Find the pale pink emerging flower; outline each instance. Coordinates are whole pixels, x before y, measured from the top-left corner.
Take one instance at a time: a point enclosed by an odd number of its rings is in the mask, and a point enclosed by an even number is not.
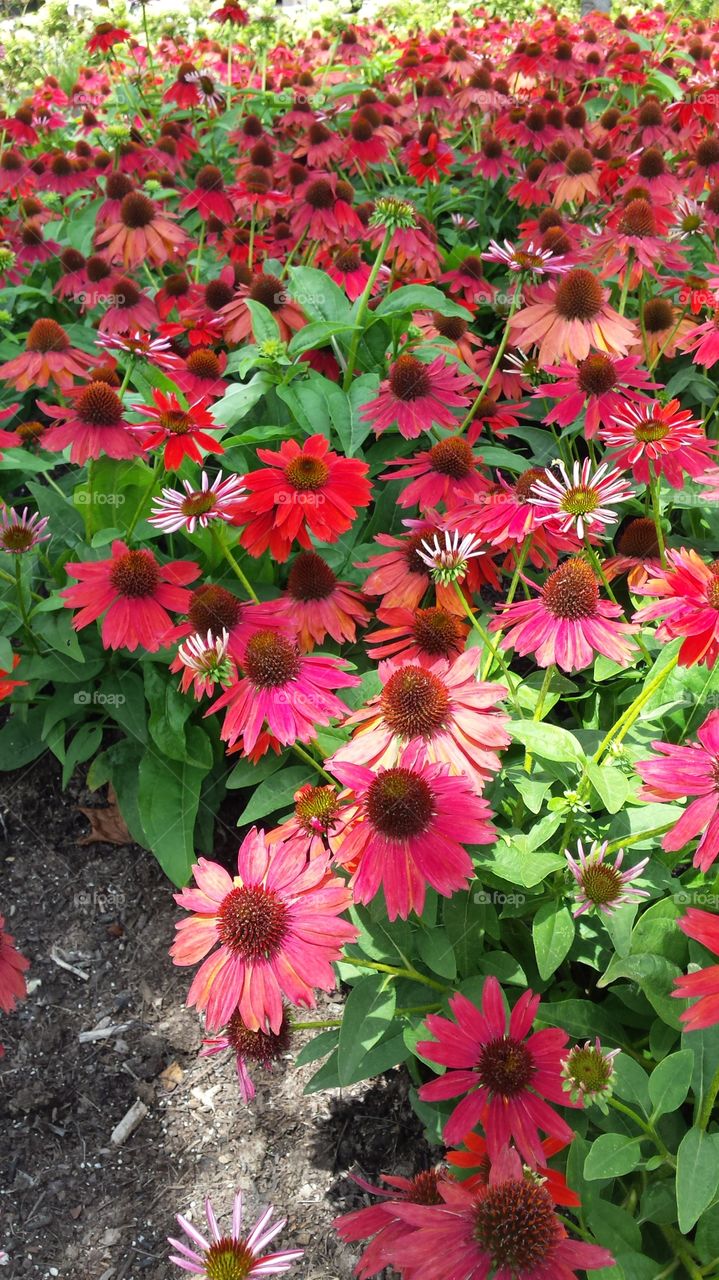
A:
[[[625,850],[619,849],[613,862],[608,859],[608,843],[593,842],[585,854],[581,839],[577,844],[576,859],[566,849],[565,854],[570,869],[577,885],[578,895],[578,905],[573,913],[576,917],[594,909],[609,916],[619,907],[649,897],[649,893],[636,887],[632,882],[640,877],[649,861],[648,857],[624,871],[620,871]]]
[[[483,554],[479,539],[469,532],[462,538],[456,529],[453,533],[444,530],[444,546],[439,534],[435,533],[432,539],[423,539],[417,550],[417,555],[428,567],[433,580],[446,585],[460,580],[466,575],[469,559]]]
[[[168,488],[162,489],[162,497],[156,499],[148,522],[170,534],[184,528],[188,533],[193,533],[197,527],[206,528],[212,520],[219,519],[227,522],[232,519],[235,506],[245,491],[242,476],[229,475],[223,479],[221,470],[210,485],[207,473],[203,469],[199,489],[187,479],[182,481],[186,493]]]
[[[30,516],[26,507],[20,516],[13,508],[2,506],[0,510],[0,550],[9,554],[20,554],[31,550],[41,542],[48,539],[50,535],[46,530],[50,517],[42,517],[36,512]]]
[[[224,628],[221,635],[216,637],[208,630],[206,637],[196,633],[190,636],[178,649],[177,656],[183,667],[182,677],[180,687],[184,693],[193,685],[195,697],[199,699],[205,694],[210,694],[218,682],[223,688],[231,683],[236,673],[234,664],[227,655],[229,639],[229,632]]]
[[[566,534],[575,528],[580,540],[594,525],[605,526],[615,521],[618,515],[610,508],[625,501],[632,496],[632,488],[628,481],[624,480],[617,469],[610,471],[607,464],[603,463],[595,469],[588,458],[581,463],[575,460],[571,476],[561,460],[545,471],[545,479],[537,481],[533,484],[529,502],[544,509],[539,515],[539,520]]]
[[[219,1277],[239,1277],[243,1280],[285,1273],[304,1255],[304,1249],[294,1249],[263,1255],[263,1251],[287,1224],[285,1218],[270,1225],[273,1211],[271,1206],[264,1211],[249,1232],[243,1233],[242,1192],[237,1191],[234,1201],[231,1235],[221,1234],[210,1198],[204,1203],[209,1230],[209,1240],[182,1215],[177,1215],[177,1222],[194,1247],[172,1237],[167,1239],[176,1252],[170,1256],[170,1261],[199,1280],[215,1280]]]
[[[530,241],[526,248],[517,248],[506,238],[502,246],[492,239],[487,250],[481,254],[483,260],[503,263],[514,273],[528,272],[561,274],[570,270],[572,264],[562,257],[554,255],[551,250],[544,249]]]

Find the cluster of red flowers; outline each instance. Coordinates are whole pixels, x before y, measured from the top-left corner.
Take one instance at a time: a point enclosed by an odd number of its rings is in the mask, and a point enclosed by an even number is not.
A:
[[[554,677],[649,668],[661,644],[679,650],[647,698],[676,665],[714,669],[719,653],[719,570],[674,510],[675,498],[709,508],[719,489],[715,407],[685,393],[719,362],[719,109],[717,40],[656,13],[570,24],[543,12],[529,28],[483,17],[401,39],[379,25],[346,27],[333,45],[321,33],[260,58],[239,41],[247,15],[233,4],[217,12],[232,41],[161,39],[148,66],[125,30],[101,23],[71,93],[50,76],[0,127],[0,282],[21,297],[31,280],[48,280],[46,312],[22,327],[22,349],[4,348],[0,387],[19,398],[2,409],[1,447],[39,451],[45,464],[87,464],[88,506],[98,459],[148,478],[114,535],[68,561],[62,598],[78,631],[100,620],[104,649],[165,653],[183,691],[204,700],[228,752],[257,761],[289,749],[320,776],[298,790],[290,819],[242,839],[235,874],[202,857],[176,901],[190,913],[178,926],[174,962],[199,966],[188,997],[207,1017],[206,1052],[233,1048],[245,1098],[254,1093],[247,1062],[269,1062],[287,1046],[290,1004],[312,1006],[357,930],[344,913],[383,897],[390,922],[423,913],[429,893],[450,899],[475,877],[470,848],[494,844],[497,834],[487,792],[512,739],[508,705],[523,719],[522,678],[539,667],[543,684],[529,713],[540,722]],[[483,1167],[465,1182],[446,1171],[424,1174],[339,1224],[346,1239],[374,1237],[358,1273],[367,1277],[392,1264],[408,1280],[559,1280],[612,1263],[605,1249],[569,1239],[553,1205],[577,1203],[547,1161],[568,1144],[565,1032],[533,1028],[540,997],[525,991],[508,1016],[498,981],[486,978],[480,1008],[460,993],[450,999],[452,1018],[430,1014],[419,1054],[447,1071],[419,1091],[429,1102],[460,1098],[443,1130],[456,1167]],[[713,711],[687,745],[658,741],[636,766],[647,801],[693,800],[663,840],[675,852],[700,835],[694,866],[705,873],[719,856],[719,712]],[[646,863],[622,871],[582,845],[573,871],[588,905],[611,911]],[[719,967],[681,979],[676,995],[701,999],[683,1018],[693,1029],[719,1022]],[[0,548],[21,554],[49,536],[44,524],[2,511]],[[143,94],[123,132],[116,91],[127,61],[139,61]],[[680,927],[719,954],[718,918],[692,909]],[[381,49],[388,69],[359,90],[352,77]],[[482,214],[496,191],[494,227],[505,241],[488,240]],[[604,897],[591,895],[586,869],[602,867]],[[265,406],[244,436],[231,433],[255,404]],[[616,725],[618,747],[635,718],[628,711]],[[22,964],[15,961],[9,993],[20,994]],[[598,101],[608,80],[618,86],[611,103]]]

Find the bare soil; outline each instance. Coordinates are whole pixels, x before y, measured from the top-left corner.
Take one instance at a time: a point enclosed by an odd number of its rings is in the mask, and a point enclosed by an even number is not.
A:
[[[200,1059],[201,1025],[195,1012],[184,1007],[189,972],[173,967],[167,954],[178,913],[168,881],[151,855],[135,846],[77,845],[90,826],[78,809],[105,803],[77,777],[63,793],[55,760],[48,756],[14,775],[0,775],[0,912],[30,963],[30,998],[0,1025],[5,1054],[0,1067],[0,1245],[10,1258],[2,1279],[60,1277],[64,1280],[169,1280],[182,1274],[168,1262],[166,1239],[178,1211],[201,1223],[206,1195],[226,1214],[236,1187],[245,1190],[248,1215],[270,1202],[289,1220],[280,1242],[306,1247],[306,1257],[296,1273],[306,1280],[349,1280],[358,1254],[340,1243],[331,1228],[332,1217],[369,1201],[346,1174],[350,1169],[373,1181],[382,1171],[410,1175],[434,1159],[407,1099],[407,1079],[401,1071],[351,1089],[304,1096],[303,1089],[316,1067],[294,1068],[291,1052],[272,1074],[253,1071],[258,1095],[248,1108],[239,1097],[234,1062],[226,1055]],[[123,1146],[110,1145],[111,1132],[138,1098],[148,1112]],[[342,998],[339,992],[323,1002],[324,1016],[336,1016]],[[79,1033],[109,1028],[109,1036],[81,1043]],[[300,1033],[298,1047],[312,1033]]]

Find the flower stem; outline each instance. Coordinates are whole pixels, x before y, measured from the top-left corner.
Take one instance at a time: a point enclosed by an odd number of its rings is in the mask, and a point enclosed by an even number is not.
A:
[[[587,535],[585,539],[585,549],[593,567],[609,597],[616,606],[622,608],[618,601],[596,552],[592,546]],[[640,635],[636,634],[635,639],[647,663],[651,664],[651,655]],[[623,608],[622,613],[626,617]]]
[[[556,665],[553,663],[546,668],[536,707],[531,720],[536,722],[541,721],[545,702],[552,678],[556,670]],[[530,773],[532,764],[532,755],[528,748],[525,753],[524,768],[525,772]]]
[[[520,554],[518,558],[505,602],[507,606],[513,602],[520,579],[531,546],[532,536],[530,533],[523,542]],[[492,664],[491,655],[482,674],[482,678],[486,679]],[[503,633],[503,627],[499,627],[496,633],[495,640],[495,644],[498,645]]]
[[[378,972],[388,974],[394,977],[400,977],[410,979],[444,993],[452,989],[420,973],[412,967],[400,968],[369,960],[361,959],[344,955],[339,963],[347,963],[357,967],[373,969]]]
[[[342,388],[347,391],[351,384],[359,345],[362,336],[364,321],[373,287],[383,263],[392,238],[393,232],[391,228],[385,228],[383,238],[364,290],[360,298],[354,329],[347,360],[347,368]]]
[[[291,749],[296,755],[306,763],[312,766],[320,775],[326,779],[328,783],[334,786],[336,782],[332,777],[316,759],[308,752],[303,749],[298,743],[293,743]]]
[[[248,596],[252,599],[254,603],[259,603],[259,599],[256,593],[236,559],[228,547],[223,534],[216,529],[213,524],[211,531],[218,547],[222,555],[227,561],[242,584]]]
[[[476,616],[468,604],[459,584],[455,581],[453,585],[458,598],[470,623],[481,639],[484,647],[491,654],[491,659],[482,678],[491,671],[491,667],[495,661],[502,671],[508,687],[511,699],[520,718],[524,718],[522,710],[518,702],[516,687],[503,654],[493,643],[486,629]]]
[[[649,683],[646,687],[618,719],[605,736],[594,757],[594,763],[599,763],[606,750],[613,741],[621,741],[637,718],[644,706],[665,681],[678,664],[678,652]]]
[[[478,394],[468,412],[458,428],[457,435],[461,434],[473,419],[475,413],[486,393],[499,366],[509,341],[511,326],[511,321],[521,299],[521,289],[518,285],[515,290],[505,324],[503,335],[491,366],[486,378]]]
[[[28,641],[33,651],[37,653],[38,649],[33,633],[29,614],[27,608],[22,582],[22,576],[21,555],[15,555],[15,581],[19,610]]]
[[[650,483],[650,490],[653,518],[656,531],[660,557],[662,567],[666,566],[666,550],[663,527],[662,526],[660,493],[661,487],[661,480],[659,476],[652,476]]]
[[[206,229],[206,225],[204,217],[201,224],[194,274],[194,284],[199,282],[202,259],[204,244]]]
[[[646,1122],[638,1113],[624,1103],[613,1097],[609,1097],[605,1100],[614,1109],[625,1115],[635,1123],[654,1144],[665,1163],[669,1164],[672,1168],[676,1168],[676,1161],[651,1123]]]

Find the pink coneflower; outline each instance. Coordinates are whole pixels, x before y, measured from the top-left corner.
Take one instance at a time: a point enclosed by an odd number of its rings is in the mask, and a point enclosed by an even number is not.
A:
[[[475,649],[469,649],[458,657],[442,675],[417,664],[407,664],[401,667],[383,663],[378,667],[384,689],[344,721],[347,726],[359,726],[353,738],[338,749],[330,759],[328,767],[344,782],[344,766],[390,767],[396,765],[405,746],[420,743],[428,764],[448,764],[454,774],[466,773],[480,795],[487,781],[500,769],[498,751],[508,745],[507,718],[497,709],[506,692],[505,686],[476,679],[479,652]]]
[[[395,459],[389,464],[390,470],[383,472],[379,478],[384,481],[402,481],[402,487],[397,499],[398,505],[404,508],[416,505],[424,512],[438,508],[441,503],[450,511],[477,497],[488,488],[488,483],[478,470],[482,460],[475,455],[469,443],[462,436],[450,436],[439,441],[428,450],[415,453],[412,457]]]
[[[207,406],[210,401],[200,400],[184,408],[176,395],[152,389],[153,405],[144,404],[137,407],[137,412],[143,415],[142,421],[131,428],[139,434],[145,452],[164,445],[163,461],[166,470],[179,470],[186,457],[199,464],[203,461],[201,450],[217,454],[225,452],[222,446],[215,438],[207,434],[208,430],[217,430],[218,426]]]
[[[364,582],[364,594],[384,597],[377,611],[380,618],[385,618],[387,608],[402,607],[413,609],[418,606],[432,584],[427,567],[417,553],[424,538],[436,532],[436,525],[427,521],[407,520],[403,522],[412,532],[399,538],[389,534],[378,534],[375,540],[379,546],[389,548],[385,553],[371,557],[358,567],[372,570]],[[438,602],[456,614],[461,611],[453,589],[443,589],[438,589]],[[440,600],[439,595],[442,590],[447,598]]]
[[[486,1280],[490,1275],[499,1280],[576,1280],[579,1273],[613,1265],[614,1259],[607,1249],[570,1238],[555,1211],[550,1186],[525,1175],[518,1153],[507,1146],[494,1157],[487,1185],[468,1185],[446,1180],[438,1185],[443,1204],[426,1207],[420,1204],[399,1205],[397,1213],[412,1230],[392,1250],[392,1264],[413,1280]]]
[[[444,672],[464,650],[468,627],[458,616],[438,606],[419,609],[387,608],[382,610],[382,620],[386,625],[364,636],[369,656],[375,661],[387,659],[388,667],[416,664]]]
[[[221,1233],[209,1197],[205,1202],[205,1211],[210,1230],[209,1242],[183,1215],[177,1215],[177,1222],[192,1244],[192,1249],[182,1240],[168,1238],[169,1243],[176,1252],[170,1256],[170,1261],[199,1280],[250,1280],[255,1278],[284,1273],[303,1256],[304,1250],[296,1249],[267,1254],[263,1253],[264,1249],[286,1225],[286,1220],[281,1220],[269,1226],[273,1211],[272,1206],[265,1210],[249,1232],[243,1232],[242,1217],[242,1192],[237,1192],[234,1199],[232,1229],[229,1235]]]
[[[317,728],[346,713],[346,705],[331,691],[358,686],[360,678],[346,673],[343,660],[329,656],[304,656],[288,636],[274,629],[267,628],[255,632],[245,643],[238,661],[245,675],[238,682],[228,687],[212,706],[210,711],[226,710],[220,737],[231,747],[241,739],[241,748],[245,755],[252,750],[265,726],[283,746],[309,741],[317,735]]]
[[[710,318],[688,330],[680,343],[681,349],[688,353],[693,351],[692,362],[710,369],[719,359],[719,308],[715,308]]]
[[[451,364],[441,355],[427,365],[408,353],[399,357],[391,367],[388,378],[381,383],[378,396],[363,407],[360,417],[364,420],[370,422],[377,436],[395,424],[401,435],[408,439],[416,438],[436,425],[454,428],[458,423],[453,408],[466,408],[471,400],[465,393],[473,381],[471,376],[461,374],[456,364]]]
[[[430,538],[423,540],[417,551],[418,556],[428,567],[432,581],[446,586],[464,579],[469,570],[471,560],[485,553],[485,549],[480,545],[481,541],[471,532],[461,536],[458,530],[445,530],[443,536],[437,532]]]
[[[443,1129],[446,1143],[460,1143],[466,1133],[481,1123],[487,1138],[490,1159],[494,1160],[503,1146],[512,1139],[525,1160],[533,1167],[544,1162],[538,1128],[560,1140],[571,1141],[572,1131],[550,1104],[568,1104],[562,1085],[561,1068],[568,1036],[562,1029],[543,1029],[528,1036],[540,1006],[540,996],[525,990],[510,1014],[509,1027],[500,984],[493,975],[484,982],[481,1010],[459,992],[450,997],[449,1004],[456,1021],[434,1014],[427,1016],[426,1027],[435,1039],[420,1041],[416,1049],[424,1058],[450,1068],[442,1077],[421,1087],[420,1098],[435,1102],[466,1095],[454,1109]]]
[[[643,351],[645,359],[656,362],[661,356],[670,359],[680,351],[688,335],[693,329],[693,321],[687,316],[683,317],[682,311],[674,307],[667,297],[658,296],[650,299],[644,303],[641,309],[642,334],[633,346],[638,351]]]
[[[355,794],[356,808],[345,814],[346,823],[340,835],[331,842],[336,861],[354,868],[351,884],[354,900],[366,906],[383,889],[389,919],[407,919],[411,912],[421,915],[424,908],[427,884],[445,898],[467,887],[473,873],[472,859],[462,845],[492,844],[496,836],[488,803],[476,794],[468,777],[450,773],[448,765],[428,763],[422,743],[415,741],[400,751],[395,766],[386,769],[344,764],[338,776]]]
[[[497,606],[501,613],[490,624],[490,630],[506,631],[501,640],[502,648],[514,648],[521,657],[532,653],[539,666],[546,667],[554,663],[567,672],[584,669],[592,663],[597,652],[624,666],[628,665],[634,647],[627,638],[637,627],[617,621],[622,613],[621,607],[600,597],[598,583],[589,565],[580,558],[576,557],[566,561],[551,573],[535,598]]]
[[[662,845],[666,851],[680,851],[692,838],[702,835],[694,856],[694,866],[706,873],[719,855],[719,710],[713,710],[697,731],[698,742],[682,746],[655,740],[650,744],[659,757],[637,762],[635,766],[644,783],[642,798],[661,802],[696,797],[678,821],[663,838]]]
[[[349,530],[359,508],[366,507],[370,501],[371,487],[367,478],[368,464],[358,459],[342,457],[330,449],[325,435],[312,435],[300,445],[296,440],[283,441],[278,451],[258,449],[256,454],[265,467],[247,474],[244,481],[248,492],[237,512],[235,523],[245,525],[241,541],[252,556],[260,556],[268,547],[275,561],[286,562],[295,539],[305,549],[311,549],[310,534],[321,541],[333,543]]]
[[[228,475],[223,480],[222,471],[218,472],[211,485],[206,472],[202,470],[199,488],[189,480],[182,481],[185,492],[164,488],[161,497],[156,499],[147,522],[170,533],[183,529],[192,534],[197,527],[206,528],[210,522],[216,519],[228,521],[232,518],[235,506],[245,491],[242,476]]]
[[[209,630],[205,636],[198,634],[191,635],[178,649],[177,656],[170,668],[174,671],[182,670],[180,688],[184,694],[192,687],[196,700],[200,700],[204,695],[213,693],[216,683],[226,688],[236,677],[236,670],[233,661],[228,656],[229,634],[223,628],[222,635],[216,636]]]
[[[442,1204],[438,1189],[441,1173],[435,1169],[428,1169],[408,1178],[399,1176],[381,1175],[389,1189],[374,1186],[355,1175],[350,1175],[359,1187],[370,1194],[381,1197],[380,1203],[344,1214],[334,1220],[333,1227],[342,1241],[349,1244],[367,1240],[371,1241],[364,1250],[355,1269],[358,1280],[369,1280],[387,1266],[397,1246],[406,1241],[414,1228],[399,1216],[396,1208],[406,1202],[421,1205]]]
[[[629,348],[637,339],[636,326],[620,315],[608,303],[609,292],[587,268],[576,267],[571,269],[557,285],[542,285],[532,292],[532,301],[511,319],[512,336],[516,344],[524,348],[537,346],[539,363],[544,367],[554,364],[559,357],[574,362],[585,359],[593,348],[612,354],[626,355]]]
[[[656,603],[644,606],[635,614],[634,620],[639,623],[664,617],[657,631],[658,640],[665,642],[682,636],[682,642],[679,652],[679,664],[686,666],[704,663],[711,669],[719,656],[719,562],[707,565],[693,549],[672,549],[666,551],[667,568],[635,589],[637,594],[658,597]]]
[[[363,261],[358,247],[353,245],[340,245],[329,257],[326,268],[328,276],[345,290],[348,298],[353,302],[359,298],[363,292],[369,279],[371,270],[368,264]]]
[[[495,183],[499,177],[509,177],[518,166],[518,162],[504,146],[501,140],[489,130],[483,134],[480,144],[480,151],[472,156],[472,172],[473,176],[481,177]],[[461,94],[456,97],[459,105]],[[478,90],[481,93],[486,91]]]
[[[174,373],[174,381],[186,395],[194,400],[205,398],[209,401],[221,397],[229,385],[223,376],[227,363],[227,355],[223,352],[217,352],[205,346],[196,346],[190,352]],[[192,346],[192,334],[189,340]]]
[[[332,966],[340,957],[342,946],[356,939],[357,929],[339,917],[351,905],[351,896],[344,882],[332,874],[327,857],[317,856],[308,864],[303,851],[296,851],[286,844],[269,849],[263,833],[253,827],[243,840],[237,855],[237,874],[233,879],[221,865],[200,857],[193,868],[194,884],[175,895],[176,903],[194,914],[179,922],[171,954],[175,965],[185,966],[204,961],[193,978],[186,1003],[205,1011],[208,1030],[221,1029],[237,1011],[250,1031],[280,1032],[284,1017],[283,996],[293,1004],[315,1007],[315,988],[332,991],[337,981]]]
[[[450,294],[457,295],[469,305],[475,306],[480,302],[493,302],[495,291],[493,286],[485,279],[480,255],[468,254],[457,267],[439,276],[438,283],[448,283]]]
[[[370,617],[362,595],[348,583],[339,581],[325,559],[313,550],[300,551],[291,564],[287,585],[287,618],[298,634],[300,645],[304,652],[309,652],[329,634],[338,644],[355,642],[357,626],[365,627]]]
[[[123,406],[115,390],[103,381],[94,381],[67,392],[70,403],[64,406],[50,405],[38,400],[38,407],[59,425],[49,427],[42,435],[42,447],[60,452],[70,445],[72,462],[81,464],[103,456],[125,460],[138,456],[141,451],[123,414]]]
[[[571,269],[571,264],[560,256],[556,257],[550,250],[544,249],[530,241],[526,248],[516,248],[510,241],[505,239],[503,246],[491,239],[487,250],[480,256],[487,261],[505,264],[512,273],[563,274]]]
[[[240,1093],[245,1103],[249,1103],[255,1096],[255,1088],[248,1069],[248,1064],[258,1065],[266,1069],[271,1069],[274,1063],[289,1050],[291,1039],[290,1023],[285,1011],[279,1032],[248,1029],[240,1014],[236,1011],[221,1034],[203,1039],[202,1056],[210,1056],[231,1048],[235,1055]]]
[[[554,206],[558,208],[567,203],[581,206],[586,200],[595,201],[600,195],[594,156],[591,151],[581,145],[571,149],[562,163],[560,172],[549,177],[549,181],[556,184],[553,199]]]
[[[469,1177],[462,1180],[462,1186],[489,1186],[491,1168],[486,1139],[480,1134],[471,1131],[462,1139],[463,1150],[450,1151],[446,1157],[447,1163],[450,1167],[474,1172]],[[546,1165],[539,1165],[536,1171],[555,1203],[570,1207],[579,1207],[582,1199],[570,1189],[563,1174]],[[546,1138],[541,1144],[545,1162],[567,1147],[567,1142],[554,1138]]]
[[[116,649],[125,647],[132,651],[141,646],[152,653],[161,648],[172,625],[168,610],[186,614],[191,596],[185,585],[199,576],[199,565],[189,561],[176,561],[160,564],[150,550],[129,550],[124,542],[117,540],[112,543],[112,557],[106,560],[66,564],[67,574],[80,580],[78,585],[67,587],[60,593],[67,607],[79,609],[72,622],[74,630],[81,630],[105,613],[102,628],[102,643],[105,648]]]
[[[616,357],[600,352],[591,352],[587,357],[575,364],[568,361],[546,368],[545,372],[558,380],[553,383],[544,382],[535,388],[533,393],[535,397],[556,399],[558,403],[542,420],[548,423],[556,422],[563,427],[573,425],[583,410],[585,414],[584,433],[587,439],[594,439],[600,425],[610,428],[616,414],[624,410],[628,402],[641,403],[646,401],[643,391],[656,390],[657,386],[643,368],[639,356]]]
[[[243,653],[246,642],[256,631],[274,627],[277,631],[285,629],[285,623],[276,601],[263,604],[242,601],[226,588],[210,582],[203,582],[191,592],[187,613],[187,620],[179,623],[170,631],[165,639],[168,645],[196,634],[205,635],[210,632],[215,636],[228,632],[228,654],[237,661]],[[181,671],[181,664],[170,666],[173,671]],[[287,623],[286,629],[293,638],[294,633]]]
[[[290,220],[291,227],[297,238],[305,232],[310,240],[314,239],[323,244],[343,241],[344,231],[335,214],[337,180],[334,175],[318,175],[310,172],[308,181],[296,188]]]
[[[674,997],[681,999],[698,999],[694,1006],[682,1012],[680,1018],[687,1032],[697,1031],[714,1026],[719,1022],[719,965],[713,965],[704,969],[687,974],[675,980]],[[719,955],[719,915],[690,907],[683,917],[677,921],[678,927],[689,937],[700,943],[715,955]]]
[[[25,352],[0,366],[0,380],[7,382],[18,391],[24,392],[32,387],[46,387],[52,380],[63,391],[69,389],[75,380],[82,380],[93,361],[93,356],[74,348],[65,330],[55,320],[39,319],[34,322],[27,336]]]
[[[635,903],[649,896],[648,892],[637,888],[632,882],[639,877],[649,862],[649,857],[621,872],[624,850],[620,849],[612,863],[608,858],[608,842],[593,842],[585,854],[581,839],[577,843],[576,859],[565,849],[567,862],[577,885],[578,904],[573,913],[577,917],[594,909],[605,915],[611,915],[621,906],[627,903]]]
[[[602,463],[595,469],[588,458],[581,463],[574,461],[571,476],[561,460],[545,470],[544,477],[535,481],[528,501],[542,510],[538,513],[539,521],[565,534],[575,530],[580,540],[597,525],[600,530],[617,520],[617,514],[611,508],[627,500],[633,493],[630,483],[621,477],[619,469],[609,470],[608,463]]]
[[[613,424],[600,432],[600,438],[612,451],[612,459],[623,469],[631,469],[633,476],[639,483],[648,484],[654,477],[663,476],[672,487],[679,489],[684,487],[686,474],[695,478],[705,471],[709,462],[715,460],[717,448],[716,441],[708,440],[699,420],[693,418],[691,411],[681,409],[679,400],[674,399],[664,404],[658,401],[641,404],[626,404],[621,412],[614,415]]]
[[[49,517],[42,517],[36,512],[29,516],[28,508],[24,508],[21,516],[13,509],[0,502],[0,551],[10,554],[22,554],[35,548],[41,542],[49,539],[50,533],[45,531],[49,522]]]
[[[23,1000],[27,993],[26,983],[23,975],[29,967],[30,962],[18,952],[15,946],[14,939],[9,933],[4,932],[5,918],[0,914],[0,1009],[7,1013],[13,1012],[17,1002]]]
[[[100,232],[96,239],[96,244],[104,253],[110,262],[122,263],[126,270],[132,269],[144,261],[159,267],[181,252],[187,241],[185,234],[171,219],[169,215],[160,212],[156,204],[141,192],[133,191],[125,196],[120,205],[119,220],[111,223]]]
[[[347,162],[350,168],[354,167],[361,173],[370,165],[384,164],[388,157],[388,150],[386,141],[380,132],[376,130],[367,118],[358,114],[355,118],[345,142]]]

